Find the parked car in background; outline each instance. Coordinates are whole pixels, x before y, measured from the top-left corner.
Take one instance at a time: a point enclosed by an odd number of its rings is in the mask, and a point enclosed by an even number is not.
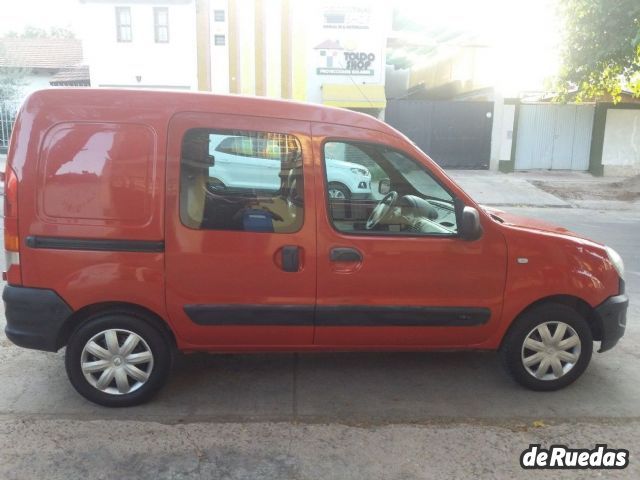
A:
[[[77,391],[91,401],[106,406],[131,406],[148,400],[167,381],[174,352],[208,352],[420,350],[498,350],[512,378],[533,390],[554,390],[569,385],[584,372],[591,359],[594,339],[603,351],[611,349],[625,333],[627,304],[622,258],[612,249],[552,225],[481,207],[406,137],[374,118],[346,110],[274,100],[189,93],[93,89],[37,91],[27,99],[18,116],[11,139],[6,170],[4,234],[7,263],[4,293],[7,337],[19,346],[49,351],[65,350],[67,376]],[[375,198],[353,199],[359,183],[374,181]],[[339,180],[350,191],[338,196],[334,184]]]
[[[215,159],[215,164],[208,168],[211,184],[218,188],[253,189],[276,191],[282,187],[282,180],[279,176],[283,157],[294,151],[287,136],[275,134],[267,138],[257,139],[245,136],[212,134],[210,141],[211,148],[210,153]],[[371,197],[371,174],[367,168],[360,164],[328,158],[326,159],[329,197],[339,199],[366,198]]]

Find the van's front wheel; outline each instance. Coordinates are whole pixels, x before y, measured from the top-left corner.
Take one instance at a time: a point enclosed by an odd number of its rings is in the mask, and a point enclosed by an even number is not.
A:
[[[118,313],[119,314],[106,314],[88,320],[73,333],[67,345],[65,363],[68,376],[75,389],[88,400],[101,405],[111,407],[125,407],[141,404],[150,399],[166,382],[171,366],[171,346],[163,334],[145,321],[136,317]]]
[[[560,304],[545,304],[527,311],[517,319],[505,338],[500,352],[506,369],[518,383],[534,390],[547,391],[560,389],[575,381],[585,370],[592,356],[593,340],[589,326],[583,317],[570,307]]]

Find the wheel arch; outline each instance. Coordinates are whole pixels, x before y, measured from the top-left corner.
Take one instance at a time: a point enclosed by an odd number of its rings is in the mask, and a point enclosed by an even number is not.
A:
[[[585,301],[577,296],[560,294],[562,295],[554,295],[541,298],[533,302],[519,312],[504,333],[500,342],[499,348],[502,348],[502,345],[519,318],[524,314],[542,305],[549,304],[559,304],[567,306],[573,309],[584,318],[590,328],[593,339],[598,341],[602,339],[602,326],[601,321],[595,309]]]
[[[146,307],[136,304],[124,302],[102,302],[85,306],[73,312],[71,316],[64,322],[58,333],[56,344],[57,350],[68,344],[69,339],[74,331],[86,322],[93,316],[103,313],[125,313],[141,319],[158,329],[170,343],[173,348],[176,348],[176,340],[175,335],[167,322],[159,315]]]

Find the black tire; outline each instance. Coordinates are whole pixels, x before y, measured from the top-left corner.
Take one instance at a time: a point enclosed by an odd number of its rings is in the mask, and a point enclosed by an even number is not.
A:
[[[173,349],[168,335],[142,318],[126,312],[98,314],[88,319],[75,330],[69,339],[66,350],[65,363],[68,378],[77,392],[93,403],[109,407],[127,407],[141,404],[147,402],[166,382],[172,365]],[[91,384],[83,372],[81,365],[83,351],[88,342],[97,335],[109,330],[119,330],[119,335],[123,335],[122,331],[133,333],[141,338],[144,342],[138,342],[137,350],[144,352],[150,350],[152,357],[152,361],[137,365],[149,375],[146,381],[128,393],[109,393],[101,390]],[[118,337],[118,346],[123,347],[122,337]],[[86,353],[91,360],[101,360]],[[92,375],[94,379],[98,378],[100,371]],[[136,381],[130,378],[126,378],[130,383]],[[109,383],[115,385],[115,378]]]
[[[226,190],[226,186],[222,181],[215,177],[213,177],[208,180],[208,189],[215,192],[218,191],[222,191]]]
[[[344,184],[337,182],[330,182],[328,185],[328,191],[335,190],[341,192],[344,196],[344,200],[349,200],[351,197],[351,191]]]
[[[572,383],[583,374],[590,361],[593,349],[593,339],[591,331],[585,319],[571,307],[561,304],[549,303],[532,308],[518,317],[504,338],[500,351],[502,362],[507,372],[520,384],[530,389],[538,391],[550,391],[560,389]],[[578,359],[574,363],[561,362],[563,369],[573,364],[571,368],[558,378],[543,379],[537,378],[527,368],[524,364],[523,356],[533,355],[536,351],[523,348],[525,340],[533,332],[534,338],[538,334],[533,330],[547,322],[552,322],[547,326],[551,334],[556,332],[552,328],[557,328],[558,322],[562,322],[573,330],[568,329],[564,336],[576,334],[580,341]],[[555,377],[550,366],[547,377]],[[542,363],[538,363],[538,369],[542,368]],[[529,369],[536,368],[534,363]],[[577,349],[571,352],[575,356]]]

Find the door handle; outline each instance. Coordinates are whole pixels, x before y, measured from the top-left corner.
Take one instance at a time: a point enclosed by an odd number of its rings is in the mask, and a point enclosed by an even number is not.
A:
[[[286,272],[295,272],[299,271],[300,263],[300,250],[298,246],[287,245],[282,247],[281,252],[281,258],[282,270]]]
[[[354,248],[342,247],[332,248],[330,251],[330,262],[362,262],[362,254],[358,250]]]

